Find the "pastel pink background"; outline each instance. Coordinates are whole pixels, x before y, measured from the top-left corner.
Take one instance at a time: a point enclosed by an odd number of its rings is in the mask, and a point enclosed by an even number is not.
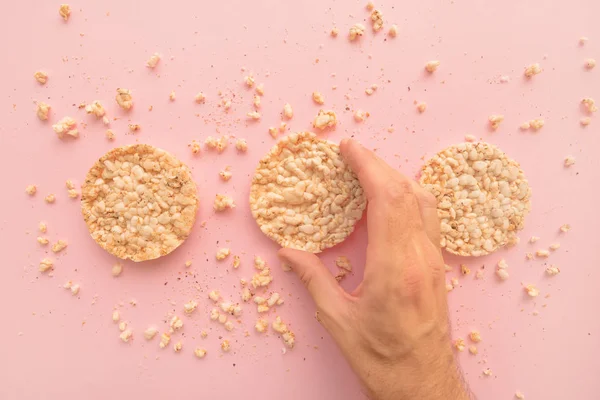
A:
[[[518,246],[475,260],[447,256],[449,265],[485,266],[485,278],[459,277],[461,286],[449,294],[453,335],[465,338],[471,328],[481,330],[480,355],[458,354],[469,386],[482,400],[511,399],[519,389],[530,399],[598,399],[600,362],[598,200],[600,125],[598,114],[586,129],[579,126],[581,97],[594,97],[600,102],[600,67],[588,72],[582,66],[588,56],[600,60],[599,2],[591,0],[551,1],[377,1],[386,22],[399,24],[398,38],[372,33],[363,1],[242,1],[70,1],[74,13],[67,24],[58,15],[59,1],[11,1],[3,5],[0,114],[0,168],[3,172],[0,229],[3,273],[0,294],[0,399],[156,399],[163,398],[362,399],[359,385],[327,334],[313,319],[314,305],[294,276],[281,271],[275,255],[277,246],[261,234],[251,218],[247,202],[250,178],[257,161],[274,144],[267,127],[279,124],[281,108],[288,101],[294,108],[291,131],[308,130],[319,108],[311,101],[312,90],[320,90],[340,121],[336,130],[321,135],[336,142],[347,135],[356,137],[405,174],[415,175],[425,158],[471,133],[499,146],[522,164],[533,189],[533,208]],[[110,270],[115,260],[91,240],[80,214],[79,202],[67,198],[64,182],[70,178],[80,184],[93,161],[113,147],[137,142],[155,145],[172,152],[191,166],[201,197],[200,216],[188,241],[166,258],[141,264],[125,263],[123,276],[113,279]],[[283,355],[277,335],[258,336],[253,329],[256,312],[246,305],[242,325],[231,334],[209,320],[207,290],[216,289],[237,300],[240,277],[251,277],[253,254],[261,255],[273,266],[274,288],[284,294],[287,302],[278,312],[297,334],[297,347]],[[164,330],[168,313],[182,314],[183,303],[193,298],[201,303],[196,313],[185,319],[182,353],[143,340],[142,331],[152,323]],[[364,259],[365,227],[363,223],[347,242],[324,253],[322,258],[331,268],[336,255],[348,255],[357,270],[343,285],[350,290],[359,283]],[[249,153],[240,156],[231,145],[222,155],[206,152],[195,158],[186,146],[190,141],[222,134],[248,139]],[[57,257],[54,278],[38,273],[37,264],[49,251],[36,243],[38,221],[48,221],[50,240],[67,239],[70,247]],[[253,93],[243,86],[243,66],[265,85],[260,122],[246,122]],[[77,108],[77,104],[98,99],[106,106],[117,138],[113,144],[105,139],[103,124]],[[50,125],[67,114],[80,121],[80,139],[59,141]],[[110,312],[122,300],[121,314],[134,331],[133,343],[122,343]],[[243,257],[239,271],[214,261],[215,251],[225,244]],[[238,205],[231,213],[215,214],[211,207],[216,192],[233,195]],[[132,89],[135,107],[125,115],[113,101],[117,86]],[[547,260],[525,261],[525,254],[558,241],[562,247]],[[368,33],[355,44],[346,39],[349,26],[365,21]],[[543,116],[547,125],[537,133],[518,131],[521,122]],[[499,284],[492,271],[500,258],[507,259],[511,278]],[[40,122],[35,115],[35,101],[45,101],[52,106],[50,122]],[[229,115],[218,107],[218,90],[236,95]],[[523,68],[538,61],[544,71],[529,81],[523,80]],[[488,131],[487,116],[498,113],[507,117],[495,133]],[[521,283],[538,285],[542,294],[535,300],[524,295]],[[358,107],[372,114],[365,124],[354,123],[351,112]],[[156,70],[146,69],[145,62],[154,51],[164,56]],[[223,355],[218,347],[220,335],[232,339],[232,352]],[[422,66],[432,58],[442,61],[438,72],[425,74]],[[70,279],[83,286],[76,298],[61,286]],[[49,83],[40,86],[32,77],[39,68],[49,73]],[[561,274],[550,279],[543,273],[548,262],[561,267]],[[217,171],[232,164],[233,179],[221,183]],[[191,351],[198,345],[208,348],[207,359],[197,360]],[[30,199],[23,191],[28,184],[38,184],[39,193]],[[196,105],[192,98],[200,90],[207,95],[206,105]],[[568,155],[576,156],[577,165],[565,170],[562,161]],[[420,116],[413,101],[427,101],[428,110]],[[139,134],[127,134],[127,123],[140,123]],[[363,90],[375,82],[380,88],[368,97]],[[567,222],[574,228],[562,236],[557,228]],[[46,205],[44,195],[56,193],[56,204]],[[338,39],[328,36],[333,25],[341,29]],[[531,234],[542,237],[534,246],[526,243]],[[581,35],[591,38],[584,47],[577,44]],[[208,339],[199,338],[201,328],[209,331]],[[186,259],[194,260],[190,270],[183,268]],[[509,75],[510,83],[499,83],[501,75]],[[484,368],[492,369],[492,377],[481,375]],[[170,91],[176,91],[176,102],[169,102]]]

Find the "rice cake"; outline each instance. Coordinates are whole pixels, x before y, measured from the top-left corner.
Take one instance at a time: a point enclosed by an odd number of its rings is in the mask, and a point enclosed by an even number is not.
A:
[[[318,253],[343,241],[351,234],[357,221],[361,219],[366,203],[366,198],[356,175],[342,159],[337,145],[318,138],[313,133],[303,132],[292,134],[278,142],[259,163],[252,181],[250,193],[250,207],[252,214],[263,233],[282,246]]]
[[[141,261],[156,259],[173,251],[187,238],[194,224],[199,203],[194,182],[188,167],[168,152],[146,144],[139,144],[115,148],[100,158],[88,172],[82,190],[81,204],[83,216],[92,237],[103,249],[120,258]]]
[[[432,157],[422,169],[420,181],[421,186],[434,195],[438,202],[438,215],[441,221],[441,246],[453,254],[464,256],[482,256],[493,252],[507,244],[514,244],[519,240],[515,233],[523,228],[525,216],[529,213],[531,206],[530,200],[531,192],[528,182],[518,163],[507,156],[494,145],[482,143],[463,143],[451,146]]]

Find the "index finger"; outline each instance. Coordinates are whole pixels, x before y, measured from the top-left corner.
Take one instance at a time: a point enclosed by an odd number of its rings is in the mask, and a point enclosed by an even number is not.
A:
[[[368,226],[369,242],[393,244],[402,243],[410,232],[424,228],[417,196],[419,188],[415,183],[391,167],[376,155],[353,140],[345,139],[340,144],[340,150],[343,157],[357,176],[368,200]]]

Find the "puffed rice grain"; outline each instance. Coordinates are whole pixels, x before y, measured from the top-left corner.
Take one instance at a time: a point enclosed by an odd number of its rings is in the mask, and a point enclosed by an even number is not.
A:
[[[65,20],[63,21],[68,21],[69,18],[71,14],[71,9],[69,4],[61,4],[59,8],[59,15]]]
[[[48,119],[48,115],[51,108],[51,106],[44,102],[38,102],[37,104],[37,108],[36,113],[39,119],[43,121],[47,120]]]
[[[133,101],[131,93],[128,89],[121,88],[117,88],[116,102],[122,109],[127,110],[131,109],[133,105]]]
[[[360,23],[357,23],[351,27],[349,31],[349,40],[352,41],[356,40],[356,39],[361,37],[364,33],[365,29],[364,25]]]

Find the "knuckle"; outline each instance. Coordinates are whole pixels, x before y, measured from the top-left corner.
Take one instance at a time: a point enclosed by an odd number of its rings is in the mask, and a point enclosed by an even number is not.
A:
[[[389,201],[393,203],[399,203],[403,202],[406,198],[414,193],[412,185],[409,180],[403,179],[392,179],[385,184],[384,193],[385,198]]]
[[[425,190],[420,190],[418,195],[419,201],[424,208],[436,208],[437,206],[437,200],[435,196],[431,193]]]
[[[406,298],[414,298],[419,297],[423,290],[426,284],[426,275],[424,271],[419,267],[415,266],[416,267],[406,268],[401,275],[397,290],[400,296]]]

